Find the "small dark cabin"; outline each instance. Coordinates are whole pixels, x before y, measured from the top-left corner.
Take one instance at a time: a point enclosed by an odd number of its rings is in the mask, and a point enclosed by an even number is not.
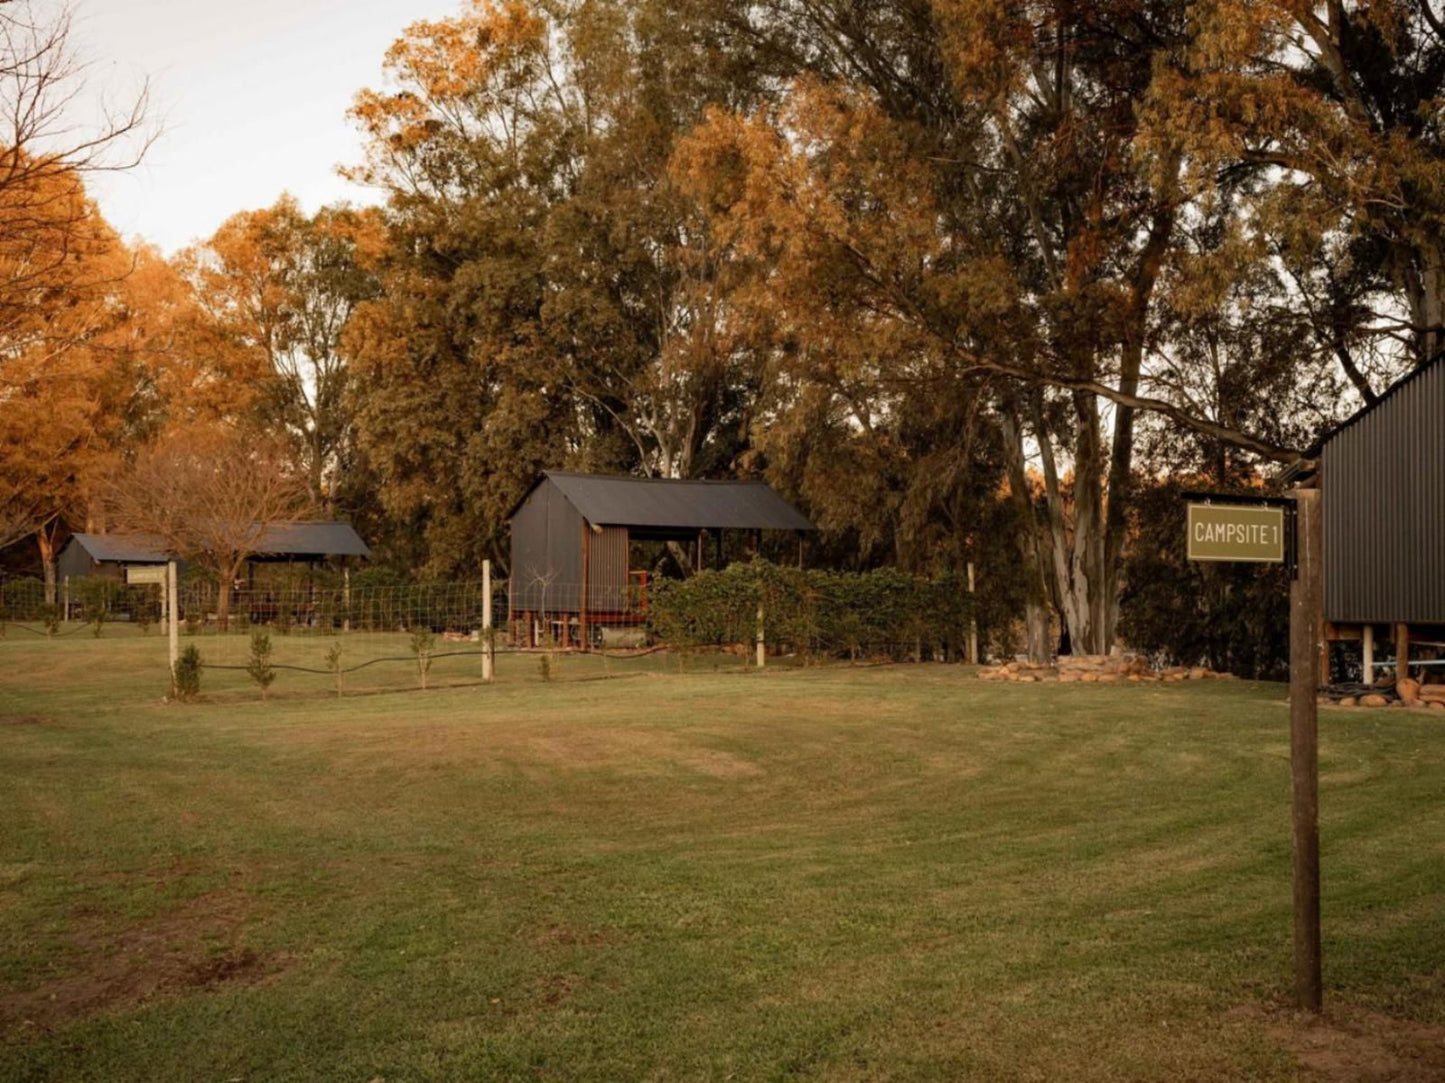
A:
[[[1397,656],[1409,658],[1412,665],[1428,665],[1437,660],[1410,656],[1411,642],[1437,655],[1445,645],[1445,364],[1438,360],[1420,368],[1392,386],[1378,400],[1326,435],[1317,446],[1318,478],[1322,494],[1324,585],[1323,609],[1328,639],[1363,640],[1367,677],[1373,672],[1373,647],[1378,635],[1394,636]]]
[[[118,533],[98,534],[80,533],[72,535],[56,559],[61,579],[93,576],[123,580],[126,566],[164,565],[169,559],[165,542],[151,535]],[[349,523],[333,521],[300,521],[266,527],[250,563],[288,562],[315,563],[334,558],[368,558],[371,552]]]
[[[645,618],[647,573],[631,567],[634,542],[680,542],[696,569],[705,566],[709,539],[718,565],[722,563],[724,531],[748,532],[756,549],[762,531],[789,531],[801,536],[815,527],[764,482],[652,479],[546,471],[511,512],[511,582],[508,605],[517,634],[535,644],[540,618],[549,621],[563,642],[590,645],[602,628],[641,623]]]

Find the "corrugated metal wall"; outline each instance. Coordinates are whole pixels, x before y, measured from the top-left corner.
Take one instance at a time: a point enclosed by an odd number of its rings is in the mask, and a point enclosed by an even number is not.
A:
[[[1374,409],[1348,425],[1327,441],[1322,453],[1326,620],[1338,623],[1445,623],[1445,365],[1435,364],[1396,389]]]
[[[510,605],[514,612],[576,612],[580,598],[581,580],[581,544],[582,518],[550,480],[546,480],[533,491],[514,516],[511,523],[511,586]]]
[[[605,527],[600,532],[591,530],[589,543],[588,578],[589,611],[596,613],[625,611],[630,608],[628,604],[629,536],[626,527]]]

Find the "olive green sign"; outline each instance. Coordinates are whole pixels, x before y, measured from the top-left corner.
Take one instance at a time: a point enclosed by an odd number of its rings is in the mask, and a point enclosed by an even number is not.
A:
[[[1285,558],[1285,534],[1284,511],[1282,507],[1256,505],[1192,504],[1188,504],[1187,535],[1187,553],[1190,560],[1282,563]]]

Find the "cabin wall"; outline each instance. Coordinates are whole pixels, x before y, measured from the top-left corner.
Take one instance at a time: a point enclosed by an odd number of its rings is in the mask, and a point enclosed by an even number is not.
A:
[[[1322,452],[1325,585],[1325,619],[1338,624],[1385,623],[1445,624],[1445,365],[1436,364],[1403,384],[1372,410],[1329,439]]]
[[[67,578],[75,579],[92,575],[100,575],[105,566],[96,564],[80,544],[72,542],[63,548],[57,559],[57,573],[62,582]]]
[[[511,607],[514,612],[575,612],[578,608],[582,575],[581,555],[583,520],[580,514],[564,497],[552,480],[543,480],[518,509],[511,522]]]
[[[623,612],[629,609],[629,530],[624,527],[604,527],[599,531],[590,529],[588,563],[588,606],[591,613]]]

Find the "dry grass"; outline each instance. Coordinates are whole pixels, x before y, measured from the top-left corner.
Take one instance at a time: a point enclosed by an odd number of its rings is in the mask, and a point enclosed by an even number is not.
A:
[[[0,956],[0,1077],[7,1079],[305,1078],[772,1079],[1427,1079],[1445,1074],[1445,847],[1445,743],[1429,715],[1328,712],[1322,717],[1328,1019],[1318,1024],[1290,1014],[1286,719],[1277,688],[1243,685],[998,687],[946,667],[693,672],[591,682],[601,663],[568,658],[563,682],[540,683],[532,659],[503,659],[500,684],[335,700],[298,687],[264,705],[240,683],[209,688],[211,703],[162,705],[153,638],[33,640],[0,640]]]

